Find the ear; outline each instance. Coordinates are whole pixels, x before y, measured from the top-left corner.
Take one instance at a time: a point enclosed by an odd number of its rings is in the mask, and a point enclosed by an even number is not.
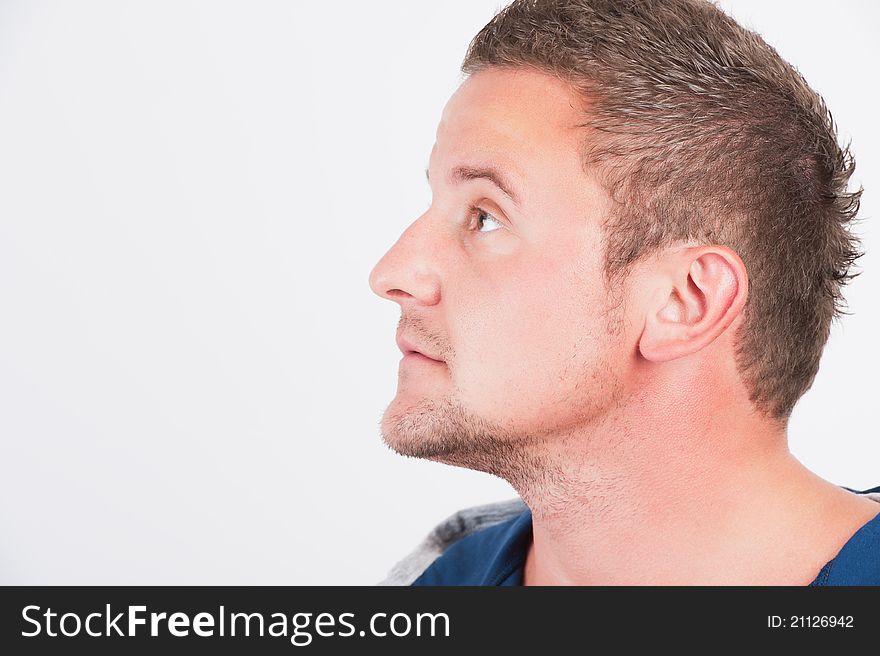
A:
[[[686,248],[672,253],[661,261],[656,279],[659,283],[654,299],[648,307],[645,324],[639,343],[640,353],[648,360],[656,362],[669,361],[699,351],[718,337],[740,314],[746,302],[748,290],[748,275],[744,263],[734,251],[723,246],[713,245]]]

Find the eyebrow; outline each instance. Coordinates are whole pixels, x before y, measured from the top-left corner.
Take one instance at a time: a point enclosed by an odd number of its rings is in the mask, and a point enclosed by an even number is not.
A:
[[[493,166],[470,166],[462,165],[452,169],[449,175],[449,183],[454,184],[477,179],[483,179],[487,180],[493,184],[512,201],[514,205],[519,208],[521,202],[509,183],[506,175],[499,169]],[[426,179],[430,182],[428,170],[426,167],[425,172]]]

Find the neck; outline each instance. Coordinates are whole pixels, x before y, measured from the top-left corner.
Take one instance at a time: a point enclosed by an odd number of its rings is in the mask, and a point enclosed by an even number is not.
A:
[[[526,585],[736,584],[809,584],[855,530],[880,510],[878,506],[815,476],[790,454],[784,428],[752,420],[729,425],[712,421],[698,431],[683,429],[686,424],[651,426],[650,422],[628,423],[618,420],[600,429],[572,433],[532,445],[530,475],[511,476],[510,480],[533,514],[533,540],[526,562]],[[815,525],[823,525],[828,531],[815,531]]]

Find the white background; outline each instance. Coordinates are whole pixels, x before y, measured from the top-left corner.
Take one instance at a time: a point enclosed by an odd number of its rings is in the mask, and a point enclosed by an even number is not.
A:
[[[395,392],[399,353],[393,339],[400,308],[371,294],[367,277],[374,263],[431,201],[423,174],[442,107],[460,81],[458,69],[470,39],[500,7],[495,1],[175,2],[0,2],[0,532],[0,582],[7,584],[372,584],[437,522],[460,507],[513,497],[510,486],[487,475],[396,456],[381,443],[378,419]],[[878,404],[880,252],[876,222],[880,186],[876,83],[878,9],[874,2],[728,1],[721,4],[778,48],[828,100],[844,139],[852,138],[858,165],[855,182],[866,187],[858,231],[867,252],[847,293],[851,315],[835,326],[816,383],[797,407],[790,425],[791,449],[807,466],[834,483],[861,489],[880,485]]]

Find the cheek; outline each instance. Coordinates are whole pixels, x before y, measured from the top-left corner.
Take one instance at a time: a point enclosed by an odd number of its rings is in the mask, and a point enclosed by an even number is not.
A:
[[[593,303],[589,282],[583,274],[572,271],[569,264],[575,257],[574,253],[560,252],[554,257],[541,256],[527,263],[515,273],[507,277],[504,285],[498,292],[499,303],[496,310],[503,315],[509,330],[511,342],[522,345],[524,358],[531,353],[544,357],[556,352],[561,357],[571,356],[571,346],[578,336],[591,329],[588,323],[592,315],[590,307]]]
[[[461,396],[474,410],[493,417],[508,416],[515,412],[524,416],[538,413],[556,398],[568,398],[580,386],[584,363],[595,355],[590,351],[602,343],[588,338],[598,327],[590,323],[592,300],[583,279],[568,271],[549,265],[544,256],[539,262],[528,263],[514,271],[507,271],[490,283],[484,278],[480,296],[472,296],[467,314],[466,331],[458,341],[457,358],[460,365],[454,373]]]

